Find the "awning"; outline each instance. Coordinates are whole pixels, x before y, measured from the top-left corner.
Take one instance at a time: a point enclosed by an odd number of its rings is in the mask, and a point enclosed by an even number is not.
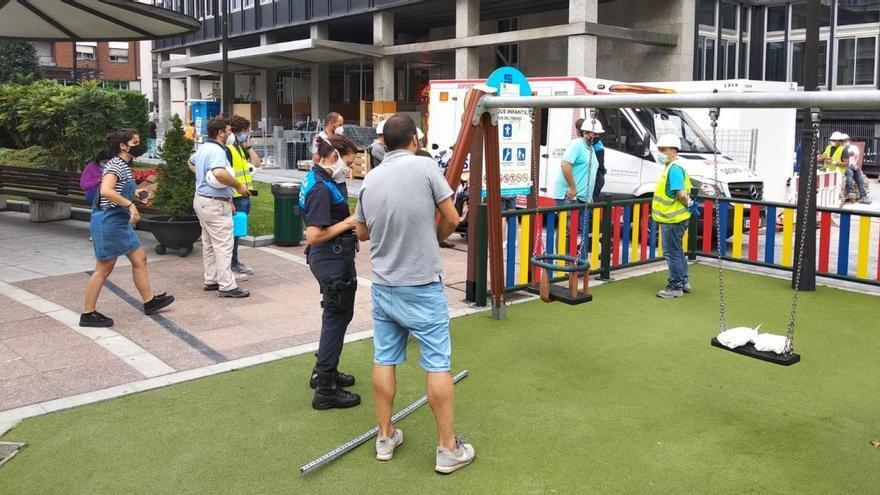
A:
[[[228,55],[229,67],[235,71],[284,68],[315,63],[335,63],[350,60],[381,56],[381,48],[371,45],[316,39],[304,39],[278,43],[229,51]],[[203,54],[161,62],[160,69],[184,68],[220,72],[222,64],[222,57],[220,53]]]
[[[79,40],[100,41],[147,40],[180,35],[196,31],[200,26],[200,21],[177,12],[130,0],[0,0],[0,39],[19,39],[49,41],[72,41]]]

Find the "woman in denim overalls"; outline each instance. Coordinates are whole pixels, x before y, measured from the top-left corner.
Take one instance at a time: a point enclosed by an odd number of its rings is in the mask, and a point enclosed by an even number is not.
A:
[[[307,259],[310,268],[321,287],[323,312],[321,334],[316,364],[310,380],[310,386],[316,389],[312,405],[316,409],[344,408],[358,405],[361,397],[342,388],[355,385],[355,377],[337,371],[347,325],[352,321],[357,283],[355,264],[357,240],[353,232],[354,222],[349,210],[347,188],[344,180],[357,152],[356,145],[346,137],[335,135],[324,139],[318,136],[317,143],[319,161],[305,178],[300,191],[300,203],[306,223]]]
[[[131,262],[133,281],[144,302],[144,312],[148,315],[154,313],[174,302],[173,296],[165,294],[153,295],[146,268],[146,254],[134,229],[140,217],[137,209],[133,202],[136,184],[130,168],[131,160],[145,153],[145,146],[140,144],[140,137],[135,130],[125,129],[112,132],[105,137],[104,145],[113,158],[106,163],[99,191],[92,204],[90,227],[94,250],[97,260],[95,269],[86,286],[85,293],[84,310],[80,320],[80,327],[111,327],[114,320],[96,311],[96,303],[104,283],[112,271],[119,256],[126,255]]]

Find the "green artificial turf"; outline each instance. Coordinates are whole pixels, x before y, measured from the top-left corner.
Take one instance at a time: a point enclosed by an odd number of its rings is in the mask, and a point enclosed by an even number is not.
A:
[[[657,300],[653,292],[665,283],[665,272],[595,287],[593,303],[577,306],[533,302],[509,307],[506,322],[492,321],[485,312],[453,321],[454,370],[469,369],[472,374],[456,387],[457,428],[477,449],[476,463],[448,477],[433,473],[435,432],[427,406],[400,423],[407,440],[389,463],[374,461],[372,445],[365,445],[309,477],[301,477],[296,468],[374,425],[369,383],[370,341],[345,345],[341,367],[360,379],[353,390],[362,394],[365,403],[355,409],[313,412],[306,380],[314,358],[308,355],[28,420],[4,436],[4,440],[28,442],[28,448],[0,470],[2,493],[289,493],[293,494],[404,493],[761,493],[880,493],[880,451],[868,443],[880,435],[877,297],[819,287],[816,293],[801,293],[795,347],[804,360],[790,369],[754,360],[708,346],[717,327],[716,274],[709,266],[692,267],[695,292],[679,300]],[[791,300],[788,281],[727,271],[730,325],[763,324],[763,330],[783,332]],[[422,394],[424,374],[415,367],[417,352],[411,348],[410,362],[399,369],[397,411]]]

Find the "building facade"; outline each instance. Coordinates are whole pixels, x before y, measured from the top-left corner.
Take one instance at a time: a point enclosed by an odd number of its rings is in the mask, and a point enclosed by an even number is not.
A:
[[[139,42],[34,42],[42,68],[46,77],[69,85],[75,79],[74,70],[78,80],[98,80],[103,86],[141,91],[141,63],[139,55],[140,49]],[[74,53],[77,59],[74,65]]]
[[[229,34],[229,68],[235,72],[235,103],[269,124],[289,128],[301,121],[318,119],[331,110],[342,112],[349,121],[364,120],[364,101],[389,111],[424,111],[424,90],[431,79],[483,79],[501,65],[514,65],[530,76],[584,75],[631,82],[742,79],[803,82],[806,1],[761,0],[493,0],[230,0]],[[159,59],[158,80],[160,110],[165,119],[173,113],[186,114],[188,101],[217,98],[220,94],[220,0],[161,0],[157,3],[202,19],[202,29],[190,35],[158,41],[153,48]],[[880,33],[880,0],[822,0],[820,86],[824,90],[878,88],[878,37]]]

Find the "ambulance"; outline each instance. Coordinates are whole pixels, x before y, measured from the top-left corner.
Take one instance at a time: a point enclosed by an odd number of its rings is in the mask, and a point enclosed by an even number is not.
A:
[[[743,166],[721,152],[718,158],[718,183],[714,179],[712,140],[687,112],[679,109],[657,108],[592,109],[588,108],[574,108],[544,109],[541,120],[540,175],[537,186],[540,204],[552,204],[557,177],[561,174],[561,162],[567,146],[578,136],[573,124],[580,118],[597,119],[606,130],[602,139],[605,150],[605,185],[601,192],[620,198],[651,197],[663,169],[658,159],[657,139],[664,134],[676,135],[682,143],[679,163],[687,170],[693,185],[702,195],[713,196],[718,192],[722,197],[758,200],[764,199],[764,182],[758,173]],[[447,150],[457,139],[464,107],[464,96],[470,88],[486,81],[478,80],[435,80],[430,82],[428,129],[428,149]],[[543,96],[642,93],[659,94],[680,92],[675,89],[661,87],[663,83],[633,84],[583,77],[537,77],[528,79],[533,94]]]

